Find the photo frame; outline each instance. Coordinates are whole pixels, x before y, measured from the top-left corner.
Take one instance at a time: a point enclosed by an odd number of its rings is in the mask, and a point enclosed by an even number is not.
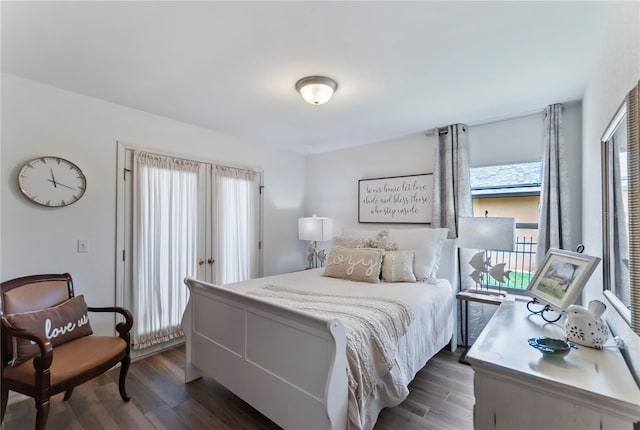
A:
[[[553,248],[547,252],[540,268],[536,272],[527,289],[526,294],[558,311],[562,311],[574,302],[595,269],[601,258]]]
[[[428,173],[421,174],[358,180],[358,223],[423,224],[431,224],[433,207],[433,173]]]

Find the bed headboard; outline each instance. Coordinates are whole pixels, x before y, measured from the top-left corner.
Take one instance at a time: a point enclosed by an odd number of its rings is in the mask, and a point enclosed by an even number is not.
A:
[[[457,239],[446,239],[443,245],[437,275],[438,278],[448,279],[455,293],[458,288],[458,266]]]

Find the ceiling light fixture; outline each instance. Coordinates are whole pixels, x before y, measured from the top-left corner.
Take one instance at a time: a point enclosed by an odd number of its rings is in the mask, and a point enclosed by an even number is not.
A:
[[[301,79],[295,83],[295,88],[301,95],[305,101],[313,105],[318,105],[326,103],[337,89],[337,82],[329,78],[321,76],[310,76]]]

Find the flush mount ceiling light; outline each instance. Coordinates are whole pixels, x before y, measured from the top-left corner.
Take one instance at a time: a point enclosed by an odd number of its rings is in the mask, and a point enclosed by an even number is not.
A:
[[[311,76],[300,79],[295,85],[295,88],[301,95],[305,101],[313,105],[318,105],[326,103],[337,89],[337,82],[329,78],[321,76]]]

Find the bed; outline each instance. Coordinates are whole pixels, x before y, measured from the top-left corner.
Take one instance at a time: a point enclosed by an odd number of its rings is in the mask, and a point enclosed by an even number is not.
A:
[[[189,278],[184,280],[190,291],[190,298],[182,322],[186,340],[185,383],[204,375],[210,376],[285,429],[369,429],[374,426],[380,411],[385,407],[399,405],[408,395],[408,384],[429,359],[450,342],[452,350],[457,346],[455,292],[457,281],[457,254],[454,240],[444,240],[436,282],[368,284],[323,276],[324,269],[315,269],[255,279],[222,287]],[[324,317],[286,306],[283,302],[266,296],[269,288],[287,291],[297,289],[299,294],[312,294],[318,290],[324,290],[332,296],[348,291],[349,296],[366,295],[404,301],[411,310],[413,319],[399,339],[395,348],[391,370],[374,381],[374,389],[354,398],[350,377],[345,370],[352,365],[351,357],[347,360],[347,336],[342,318]]]

